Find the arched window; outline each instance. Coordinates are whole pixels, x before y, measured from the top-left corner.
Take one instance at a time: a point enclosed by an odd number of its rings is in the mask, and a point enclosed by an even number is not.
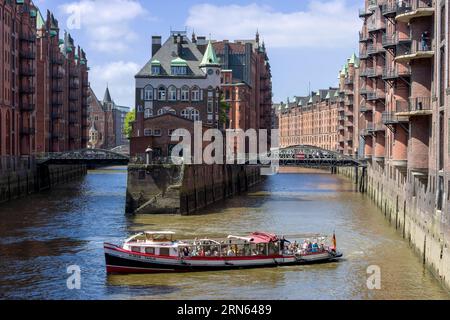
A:
[[[173,109],[169,107],[164,107],[160,109],[159,109],[157,113],[158,115],[162,115],[168,113],[170,113],[176,115],[176,111]]]
[[[191,120],[197,121],[201,120],[200,119],[199,111],[195,109],[192,109],[191,112]]]
[[[11,155],[11,143],[10,139],[11,139],[10,135],[11,131],[10,116],[9,111],[7,111],[6,114],[6,135],[5,139],[6,155]]]
[[[184,101],[189,101],[189,87],[187,86],[183,86],[181,89],[181,100]]]
[[[161,101],[165,101],[166,99],[166,88],[164,86],[160,86],[158,89],[158,100]]]
[[[147,85],[144,89],[144,100],[149,101],[153,100],[153,87],[151,85]]]
[[[194,101],[199,101],[200,99],[200,89],[196,86],[192,88],[191,95],[191,100]]]
[[[190,118],[190,111],[187,109],[183,109],[181,112],[181,116],[188,119]]]
[[[172,101],[176,101],[177,99],[177,90],[175,86],[170,86],[168,90],[168,100]]]

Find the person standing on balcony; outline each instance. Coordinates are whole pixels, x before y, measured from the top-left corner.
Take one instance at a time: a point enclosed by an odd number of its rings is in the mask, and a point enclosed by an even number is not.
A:
[[[428,51],[428,39],[429,41],[428,31],[424,31],[421,36],[421,50],[424,51]]]

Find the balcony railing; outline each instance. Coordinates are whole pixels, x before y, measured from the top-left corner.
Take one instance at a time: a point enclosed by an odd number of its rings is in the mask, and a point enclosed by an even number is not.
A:
[[[434,55],[434,46],[433,42],[429,39],[423,40],[414,40],[409,43],[398,44],[396,51],[396,61],[407,62],[412,59],[427,58],[432,58]]]
[[[422,9],[433,9],[433,1],[431,0],[403,0],[397,4],[396,12],[397,16],[400,15],[414,12],[415,10],[419,11]]]
[[[396,15],[397,11],[397,6],[398,6],[396,2],[392,3],[387,3],[382,5],[382,15],[386,17],[391,17]]]
[[[367,54],[370,55],[371,55],[383,52],[385,51],[381,44],[369,44],[367,48]]]
[[[36,35],[30,34],[23,32],[21,32],[19,37],[21,41],[28,42],[35,42],[36,40]]]
[[[367,24],[367,28],[368,32],[374,32],[387,29],[386,28],[386,24],[382,21],[378,21],[374,22]]]
[[[345,104],[346,106],[350,106],[353,105],[353,99],[348,98],[346,99],[345,100]]]
[[[391,35],[387,34],[383,34],[382,37],[382,46],[385,47],[392,47],[396,45],[397,45],[398,41],[397,40],[398,37],[396,33],[395,33]]]
[[[33,112],[35,109],[35,105],[34,103],[30,103],[24,102],[26,103],[22,103],[20,104],[20,108],[22,111],[29,112]]]
[[[407,101],[397,101],[396,104],[396,111],[397,113],[404,112],[427,111],[428,111],[432,110],[431,97],[415,97],[411,98]]]
[[[367,92],[367,100],[370,101],[384,99],[385,97],[385,96],[384,92],[378,91]]]
[[[21,135],[26,136],[35,135],[36,131],[36,129],[32,127],[22,127],[20,130]]]
[[[62,85],[57,83],[53,83],[52,86],[52,91],[58,92],[62,92],[63,91],[63,87]]]
[[[369,57],[367,51],[368,50],[361,50],[360,53],[360,60],[364,60],[368,58]]]
[[[399,68],[397,65],[395,68],[385,68],[383,71],[383,80],[391,80],[396,79],[400,77],[409,77],[411,74],[411,70],[409,66],[407,67],[403,66]]]
[[[51,60],[52,64],[59,65],[63,65],[64,63],[64,58],[62,57],[52,57]]]
[[[387,112],[383,112],[382,117],[382,121],[385,125],[401,123],[407,123],[409,120],[407,116],[400,116],[396,115],[396,112],[388,111]]]
[[[79,82],[75,82],[71,81],[69,84],[69,88],[72,89],[79,89],[80,85],[79,87]]]
[[[51,115],[52,119],[55,120],[62,119],[62,114],[58,112],[53,112]]]
[[[19,56],[21,59],[28,60],[34,60],[36,57],[36,53],[34,51],[30,50],[22,50],[24,51],[20,51]]]
[[[53,78],[60,79],[62,79],[64,76],[64,71],[59,69],[60,68],[52,70],[52,74]]]
[[[22,85],[20,88],[20,93],[23,94],[34,94],[35,92],[35,87],[29,84],[25,84],[27,85]]]
[[[344,83],[347,85],[349,85],[353,84],[354,79],[352,78],[354,77],[350,76],[346,78],[345,79]]]
[[[75,117],[69,117],[69,124],[73,125],[78,124],[78,119]]]
[[[372,111],[372,106],[365,104],[367,103],[362,103],[360,106],[360,112],[367,112]]]
[[[372,134],[373,130],[374,126],[373,128],[373,124],[372,122],[368,122],[366,125],[366,128],[364,128],[360,131],[360,135],[363,136],[367,136]]]
[[[36,73],[36,70],[32,67],[28,66],[24,66],[20,68],[20,75],[26,77],[34,77]]]
[[[359,32],[359,42],[367,42],[372,40],[372,39],[367,33],[363,32]]]
[[[75,101],[79,99],[79,95],[75,92],[70,92],[69,95],[69,100],[71,101]]]

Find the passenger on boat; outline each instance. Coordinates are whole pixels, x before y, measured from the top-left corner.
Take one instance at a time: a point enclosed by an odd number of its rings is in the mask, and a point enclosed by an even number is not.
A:
[[[235,252],[230,248],[227,253],[227,256],[235,256]]]
[[[319,247],[316,240],[315,240],[312,245],[312,252],[318,252]]]
[[[312,245],[311,240],[310,242],[308,238],[308,246],[307,250],[308,252],[312,252]]]
[[[190,252],[189,253],[189,248],[188,247],[184,247],[183,250],[183,255],[186,257],[188,257]]]
[[[307,240],[304,240],[302,247],[302,249],[306,252],[308,249],[308,244]]]

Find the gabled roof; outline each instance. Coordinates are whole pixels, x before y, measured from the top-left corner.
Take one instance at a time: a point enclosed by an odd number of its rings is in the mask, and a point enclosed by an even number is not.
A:
[[[152,77],[151,68],[153,62],[158,61],[160,64],[160,73],[157,77],[171,76],[171,64],[174,59],[179,58],[185,60],[188,68],[187,76],[194,77],[206,77],[205,73],[198,67],[203,57],[202,53],[198,50],[197,46],[190,41],[186,36],[182,35],[182,42],[179,49],[174,37],[178,35],[171,35],[161,47],[146,64],[136,75],[136,77]]]

